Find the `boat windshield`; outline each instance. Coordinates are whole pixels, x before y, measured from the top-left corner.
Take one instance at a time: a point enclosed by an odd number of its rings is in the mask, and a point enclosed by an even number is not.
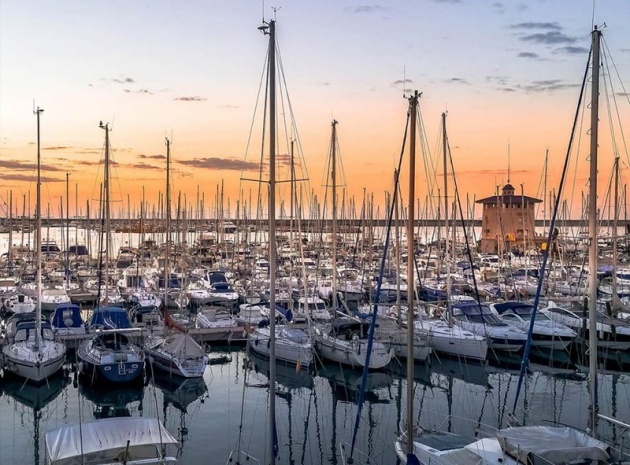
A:
[[[490,309],[487,305],[481,304],[474,304],[470,305],[453,307],[453,316],[461,320],[476,323],[481,323],[495,325],[502,325],[504,324]]]

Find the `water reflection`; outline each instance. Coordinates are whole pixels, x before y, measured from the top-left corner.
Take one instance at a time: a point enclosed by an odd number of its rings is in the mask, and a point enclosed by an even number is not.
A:
[[[79,393],[94,406],[92,410],[94,419],[118,417],[131,417],[135,411],[143,413],[144,386],[136,384],[132,385],[114,385],[79,383]]]

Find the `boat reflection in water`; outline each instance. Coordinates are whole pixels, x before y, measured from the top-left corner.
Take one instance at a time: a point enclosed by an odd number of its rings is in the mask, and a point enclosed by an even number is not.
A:
[[[331,363],[325,363],[316,370],[317,375],[326,379],[329,381],[333,394],[336,400],[355,403],[358,401],[361,389],[363,376],[363,371]],[[367,374],[365,389],[365,400],[371,403],[388,403],[388,400],[381,400],[376,391],[390,387],[394,379],[390,373],[382,371],[372,371]]]
[[[64,374],[63,371],[52,377],[48,378],[46,383],[37,385],[30,383],[25,383],[24,380],[14,376],[6,375],[0,382],[0,392],[16,401],[15,416],[18,416],[18,404],[29,408],[32,412],[32,418],[28,422],[32,421],[33,429],[33,444],[27,447],[33,447],[34,459],[34,464],[40,464],[40,421],[46,422],[44,411],[45,407],[58,397],[63,390],[70,384],[70,378]]]
[[[116,417],[131,417],[136,411],[142,414],[143,408],[144,386],[140,385],[101,385],[97,383],[92,384],[86,383],[79,383],[79,392],[84,398],[93,404],[93,415],[95,419],[111,418]]]
[[[281,386],[290,391],[304,388],[309,389],[313,389],[314,385],[313,375],[309,370],[296,368],[295,365],[276,363],[276,382]],[[246,367],[250,370],[263,375],[268,381],[270,368],[270,363],[269,359],[259,355],[248,347],[246,362]]]
[[[177,431],[176,437],[179,443],[179,455],[183,454],[183,449],[185,444],[188,439],[189,431],[187,424],[187,415],[191,414],[189,407],[198,400],[201,405],[208,396],[208,390],[204,377],[184,378],[157,371],[151,379],[151,383],[162,392],[162,418],[169,431]],[[169,414],[169,406],[174,407],[179,413],[179,417],[172,417]],[[179,418],[178,426],[167,424],[170,418]]]

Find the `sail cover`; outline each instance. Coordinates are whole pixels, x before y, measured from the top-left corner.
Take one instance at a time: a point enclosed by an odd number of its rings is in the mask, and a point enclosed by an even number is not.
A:
[[[177,444],[177,440],[154,418],[109,418],[81,424],[66,426],[46,433],[45,439],[48,461],[49,465],[73,465],[83,463],[82,456],[89,460],[99,458],[110,458],[118,452],[125,452],[129,440],[129,452],[133,453],[135,447],[166,444]]]
[[[594,462],[601,461],[607,461],[609,457],[607,445],[603,442],[593,438],[573,428],[561,427],[527,426],[502,429],[496,433],[503,451],[521,462],[536,465],[560,465],[582,460],[589,459]]]

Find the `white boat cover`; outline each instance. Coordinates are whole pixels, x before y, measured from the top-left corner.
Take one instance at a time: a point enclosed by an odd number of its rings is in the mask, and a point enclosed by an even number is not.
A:
[[[197,358],[205,356],[205,352],[193,338],[187,334],[179,333],[171,338],[167,339],[162,349],[165,352],[175,355],[180,359],[191,358]]]
[[[560,465],[582,460],[589,459],[594,462],[601,461],[605,462],[609,460],[608,445],[575,429],[566,427],[526,426],[502,429],[496,433],[503,451],[523,463],[535,465]]]
[[[88,458],[109,457],[108,451],[125,451],[129,440],[129,451],[133,451],[134,447],[167,444],[177,444],[177,441],[156,418],[134,418],[122,417],[118,418],[101,419],[96,421],[81,424],[66,426],[46,433],[45,438],[48,463],[52,465],[72,465],[84,463],[82,457]]]

